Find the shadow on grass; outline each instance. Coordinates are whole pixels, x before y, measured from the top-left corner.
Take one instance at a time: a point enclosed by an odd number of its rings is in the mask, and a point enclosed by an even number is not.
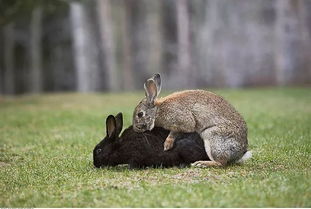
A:
[[[96,171],[105,171],[119,172],[138,171],[155,170],[159,170],[164,171],[162,170],[177,169],[181,170],[192,169],[212,169],[210,168],[203,168],[195,167],[188,165],[175,166],[171,167],[153,166],[148,167],[134,168],[131,167],[127,164],[123,164],[115,166],[108,166],[97,168],[95,167],[91,164],[90,166]],[[243,167],[243,164],[231,163],[233,164],[228,164],[227,166],[223,167],[212,167],[213,169],[220,170],[225,170],[235,168]]]

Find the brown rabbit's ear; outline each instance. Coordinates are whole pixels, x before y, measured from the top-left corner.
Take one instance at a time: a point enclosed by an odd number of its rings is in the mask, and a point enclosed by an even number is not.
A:
[[[148,79],[145,83],[144,85],[145,93],[147,101],[148,104],[152,106],[154,105],[154,101],[156,98],[158,93],[157,92],[157,86],[154,80],[152,79]]]
[[[110,115],[109,115],[106,120],[106,130],[108,138],[110,138],[114,136],[115,136],[116,132],[116,121],[114,116]]]
[[[120,132],[121,133],[123,126],[123,116],[121,112],[117,114],[115,118],[116,122],[116,136],[119,136]]]
[[[152,79],[153,80],[154,80],[157,87],[157,97],[160,93],[161,89],[161,78],[160,73],[159,75],[158,73],[154,75]]]

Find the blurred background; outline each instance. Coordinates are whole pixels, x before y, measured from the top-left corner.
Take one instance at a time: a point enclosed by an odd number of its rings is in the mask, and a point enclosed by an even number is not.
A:
[[[88,92],[99,91],[130,91],[136,89],[143,90],[143,81],[157,72],[162,73],[164,89],[204,88],[211,87],[234,87],[311,85],[311,0],[161,0],[0,0],[0,93],[12,95],[17,94],[68,91]]]

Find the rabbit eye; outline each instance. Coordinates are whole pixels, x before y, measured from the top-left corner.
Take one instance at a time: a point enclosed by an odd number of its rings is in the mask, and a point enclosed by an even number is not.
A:
[[[102,150],[101,149],[97,149],[96,152],[98,155]]]
[[[136,115],[140,118],[143,116],[143,112],[140,112]]]

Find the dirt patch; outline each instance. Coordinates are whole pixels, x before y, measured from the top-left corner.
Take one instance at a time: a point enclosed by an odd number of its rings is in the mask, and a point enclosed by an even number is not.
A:
[[[194,170],[188,170],[188,171],[174,175],[173,177],[172,175],[172,178],[177,179],[191,180],[195,178],[197,178],[201,176],[200,173]]]
[[[0,163],[0,167],[4,167],[9,166],[11,165],[9,163],[1,162]]]
[[[189,170],[188,170],[182,173],[177,174],[171,177],[175,180],[186,182],[191,182],[193,183],[205,181],[214,181],[219,180],[219,177],[213,175],[209,175],[205,174],[199,170],[197,169]]]

